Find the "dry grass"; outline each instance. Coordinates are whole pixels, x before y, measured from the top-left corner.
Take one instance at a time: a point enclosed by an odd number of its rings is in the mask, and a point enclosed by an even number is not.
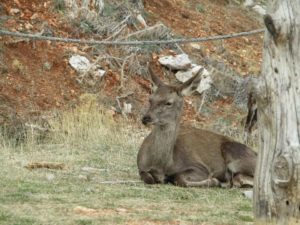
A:
[[[0,151],[1,156],[0,169],[0,224],[71,224],[85,225],[90,224],[246,224],[251,224],[253,219],[251,202],[243,197],[238,189],[211,189],[181,188],[169,185],[161,185],[147,186],[141,183],[117,184],[103,184],[102,181],[131,180],[139,180],[136,165],[136,156],[143,132],[127,125],[123,122],[115,122],[110,115],[97,106],[94,97],[85,96],[80,107],[64,113],[57,118],[50,121],[52,132],[48,136],[45,143],[38,143],[33,136],[23,145],[14,147],[3,140]],[[64,163],[67,168],[60,170],[41,168],[29,170],[24,167],[31,162],[45,162]]]

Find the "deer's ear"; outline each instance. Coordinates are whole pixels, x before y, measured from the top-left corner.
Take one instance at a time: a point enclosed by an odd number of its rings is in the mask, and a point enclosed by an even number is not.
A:
[[[189,96],[190,95],[195,91],[196,91],[201,81],[201,76],[204,70],[204,68],[201,68],[195,75],[185,82],[180,86],[178,87],[178,91],[181,95],[185,96]]]
[[[149,73],[151,77],[151,79],[156,86],[159,87],[164,85],[164,84],[158,76],[154,74],[154,73],[150,66],[148,66]]]

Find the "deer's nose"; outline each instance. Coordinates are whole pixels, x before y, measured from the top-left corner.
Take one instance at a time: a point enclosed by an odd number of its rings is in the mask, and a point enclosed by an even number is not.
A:
[[[145,115],[142,119],[142,123],[145,125],[148,123],[152,121],[152,119],[149,115]]]

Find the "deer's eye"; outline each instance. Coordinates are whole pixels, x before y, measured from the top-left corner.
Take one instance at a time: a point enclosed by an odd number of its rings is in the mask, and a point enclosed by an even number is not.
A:
[[[174,103],[171,102],[166,102],[165,105],[170,106]]]

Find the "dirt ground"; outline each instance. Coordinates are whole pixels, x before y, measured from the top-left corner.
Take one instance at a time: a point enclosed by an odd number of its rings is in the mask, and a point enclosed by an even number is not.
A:
[[[26,116],[33,113],[67,108],[76,104],[80,95],[88,90],[76,81],[77,73],[68,65],[68,59],[72,54],[76,53],[90,57],[89,47],[73,44],[32,41],[17,39],[10,37],[0,37],[0,87],[1,105],[6,104],[20,116]],[[246,31],[261,28],[260,24],[255,15],[239,6],[226,4],[226,1],[216,0],[212,1],[206,0],[192,0],[188,1],[178,0],[147,0],[144,1],[147,21],[150,26],[160,21],[169,27],[176,36],[184,37],[202,37]],[[50,35],[65,37],[82,38],[83,34],[75,28],[58,12],[53,9],[53,1],[45,0],[34,0],[30,1],[22,0],[3,0],[0,5],[1,27],[13,31],[36,33],[50,29]],[[221,61],[228,65],[242,76],[246,76],[250,74],[259,74],[262,58],[262,34],[228,40],[203,43],[200,50],[193,48],[191,44],[182,45],[183,49],[196,60],[200,60],[206,57]],[[101,93],[101,99],[111,105],[115,105],[115,99],[119,92],[120,78],[120,71],[115,71],[108,69],[109,71],[100,84],[93,89],[93,93]],[[126,84],[127,90],[136,93],[130,99],[137,110],[135,116],[140,113],[150,91],[150,82],[139,74],[135,74]],[[203,123],[208,123],[221,115],[225,116],[237,111],[231,107],[232,103],[230,99],[223,99],[211,105],[217,112],[209,119],[199,115],[195,116],[196,112],[195,108],[187,100],[185,118],[187,120],[194,119]],[[93,38],[93,34],[87,34],[84,38]],[[157,70],[161,70],[158,65]]]

